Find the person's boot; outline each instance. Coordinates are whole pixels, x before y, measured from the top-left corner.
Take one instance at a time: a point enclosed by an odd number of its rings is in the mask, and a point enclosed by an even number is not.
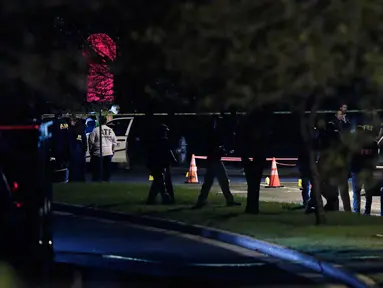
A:
[[[370,216],[371,214],[371,208],[369,209],[365,209],[364,213],[362,214],[365,216]]]
[[[195,209],[200,209],[207,205],[207,202],[198,202],[192,207],[193,211]]]
[[[307,214],[314,213],[316,208],[315,202],[311,200],[309,200],[305,205],[305,214]]]
[[[307,206],[305,210],[305,214],[310,214],[315,212],[316,210],[317,209],[313,206]]]

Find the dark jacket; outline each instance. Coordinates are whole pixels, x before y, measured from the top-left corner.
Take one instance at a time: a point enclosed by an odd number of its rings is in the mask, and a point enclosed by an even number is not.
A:
[[[70,146],[71,156],[76,155],[80,153],[85,154],[87,150],[87,139],[85,131],[85,123],[81,120],[79,120],[76,124],[75,126],[70,128]]]
[[[356,138],[356,142],[359,147],[354,152],[352,156],[351,165],[351,171],[357,173],[365,169],[374,169],[375,165],[378,160],[378,147],[377,143],[374,138],[369,136],[367,131],[357,131]]]
[[[318,166],[319,172],[324,179],[343,179],[348,177],[349,173],[349,152],[348,148],[342,141],[341,136],[339,130],[335,126],[333,122],[328,122],[325,129],[321,129],[319,133],[319,149]]]
[[[164,125],[160,126],[155,125],[154,127],[152,126],[149,133],[146,134],[145,140],[147,152],[147,168],[150,170],[157,169],[161,169],[165,168],[171,164],[176,162],[176,160],[170,146],[170,144],[167,133],[168,131],[163,130]]]
[[[52,126],[52,156],[56,158],[57,161],[67,161],[69,160],[70,152],[70,139],[69,124],[67,120],[63,118],[58,118],[54,120],[54,124]]]
[[[346,114],[345,116],[345,121],[343,121],[342,126],[343,126],[343,130],[345,130],[350,131],[352,128],[352,124],[350,119]]]
[[[332,122],[333,122],[336,128],[339,132],[344,132],[349,131],[351,127],[349,122],[345,122],[342,120],[340,120],[335,116]]]
[[[207,155],[208,159],[213,160],[219,159],[223,156],[225,155],[225,150],[224,145],[220,131],[220,128],[216,127],[217,128],[212,128],[209,132],[208,138],[207,141]]]
[[[321,129],[319,130],[318,139],[318,150],[322,153],[330,150],[342,144],[340,132],[336,124],[332,121],[329,121],[326,126],[325,129]]]

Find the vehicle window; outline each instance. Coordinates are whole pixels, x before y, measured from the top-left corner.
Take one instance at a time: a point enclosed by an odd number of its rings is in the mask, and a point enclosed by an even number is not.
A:
[[[113,130],[117,137],[118,136],[125,136],[126,134],[127,129],[130,123],[131,119],[125,119],[121,120],[114,120],[107,123],[107,127],[108,126],[113,129]]]

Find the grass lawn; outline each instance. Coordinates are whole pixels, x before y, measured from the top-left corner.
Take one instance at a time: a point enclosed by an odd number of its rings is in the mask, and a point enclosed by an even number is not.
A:
[[[314,226],[314,215],[305,215],[302,210],[292,210],[293,204],[286,204],[267,202],[261,202],[261,215],[247,215],[243,213],[245,203],[240,207],[226,207],[224,199],[222,194],[216,194],[218,187],[214,187],[209,199],[210,205],[200,210],[191,210],[190,208],[196,201],[200,186],[186,185],[176,185],[175,188],[177,204],[172,206],[159,205],[153,206],[144,205],[150,184],[129,184],[113,183],[97,184],[88,183],[86,184],[59,184],[54,186],[54,201],[71,204],[86,205],[94,205],[101,209],[147,215],[182,221],[187,223],[204,225],[252,236],[261,239],[279,244],[324,257],[334,257],[337,252],[341,254],[346,251],[358,253],[362,255],[383,253],[383,238],[375,237],[378,233],[383,234],[383,217],[371,217],[341,212],[333,212],[328,214],[328,224],[324,226]],[[245,198],[237,197],[238,201],[244,202]]]

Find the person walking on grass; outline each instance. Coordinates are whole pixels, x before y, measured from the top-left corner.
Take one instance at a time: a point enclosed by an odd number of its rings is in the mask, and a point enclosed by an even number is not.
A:
[[[207,204],[207,199],[210,191],[214,182],[214,178],[216,177],[226,200],[227,206],[238,206],[242,204],[234,201],[233,195],[230,190],[228,176],[224,165],[221,160],[221,158],[225,153],[224,145],[223,147],[222,142],[221,132],[223,132],[222,117],[214,117],[212,128],[209,134],[208,145],[207,158],[206,162],[207,164],[206,171],[204,177],[204,182],[201,189],[197,202],[193,209],[199,209],[203,207]]]

